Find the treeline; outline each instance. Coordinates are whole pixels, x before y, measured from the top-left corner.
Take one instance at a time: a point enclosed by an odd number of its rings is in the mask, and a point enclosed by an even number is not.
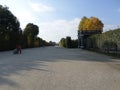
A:
[[[90,49],[97,50],[109,53],[112,52],[116,53],[120,51],[120,29],[114,29],[116,30],[111,30],[104,33],[100,34],[93,35],[87,38],[87,43],[86,41],[87,44],[86,45],[87,49]]]
[[[48,46],[55,45],[55,43],[54,45],[52,41],[48,42],[39,37],[36,36],[39,34],[39,27],[36,25],[32,23],[28,23],[22,33],[22,38],[20,39],[22,42],[23,43],[19,43],[24,47],[22,48],[30,48],[37,47]]]
[[[59,43],[60,48],[61,47],[70,48],[77,48],[78,46],[78,40],[72,40],[71,37],[67,36],[66,38],[62,38]]]
[[[54,44],[50,42],[50,43],[47,42],[41,38],[37,36],[39,32],[39,27],[36,25],[32,23],[28,23],[23,31],[20,27],[20,23],[17,18],[17,17],[13,15],[11,11],[9,11],[8,7],[0,5],[0,51],[8,50],[12,50],[12,49],[16,48],[16,45],[21,45],[22,48],[31,48],[35,47],[46,46],[52,45]]]

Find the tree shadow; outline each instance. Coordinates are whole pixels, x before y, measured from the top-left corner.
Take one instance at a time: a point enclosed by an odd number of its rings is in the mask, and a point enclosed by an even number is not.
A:
[[[41,53],[46,56],[44,57],[43,61],[51,61],[49,62],[56,61],[54,62],[64,60],[68,61],[67,60],[69,61],[70,60],[84,61],[97,62],[113,62],[113,58],[112,57],[101,54],[95,53],[96,52],[91,52],[86,50],[78,49],[69,49],[56,47],[55,46],[56,50],[52,50],[52,48],[55,48],[53,47],[51,48],[48,48],[49,52],[49,56],[48,54],[46,55],[44,54],[48,53],[46,52]]]
[[[11,80],[10,80],[6,78],[0,77],[0,85],[6,85],[6,84],[10,86],[17,87],[19,87],[19,85]]]
[[[22,54],[17,55],[12,54],[12,51],[7,52],[0,52],[0,56],[2,56],[2,59],[0,59],[0,86],[2,85],[19,86],[17,83],[4,77],[7,76],[14,74],[20,74],[20,71],[25,71],[36,70],[41,71],[48,72],[50,71],[42,68],[47,67],[46,62],[59,62],[63,61],[68,62],[72,60],[73,61],[80,61],[97,62],[113,62],[111,57],[110,57],[100,54],[79,49],[68,49],[56,47],[46,47],[42,48],[26,49],[22,51]]]

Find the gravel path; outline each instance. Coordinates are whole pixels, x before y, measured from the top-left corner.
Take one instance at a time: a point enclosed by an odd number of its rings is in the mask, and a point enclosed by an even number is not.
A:
[[[120,60],[115,59],[104,55],[98,54],[92,52],[84,51],[80,49],[67,49],[55,47],[46,47],[42,48],[28,49],[23,50],[21,55],[16,55],[12,54],[12,51],[4,52],[0,52],[0,90],[120,90]]]

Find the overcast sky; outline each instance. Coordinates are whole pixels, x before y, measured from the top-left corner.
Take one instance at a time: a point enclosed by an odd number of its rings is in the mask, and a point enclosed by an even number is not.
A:
[[[98,17],[104,24],[104,31],[108,30],[109,29],[118,28],[116,27],[120,26],[120,0],[0,0],[0,4],[4,6],[4,5],[8,6],[10,11],[19,19],[21,26],[22,29],[24,29],[27,23],[33,23],[39,26],[39,37],[40,37],[47,41],[54,41],[58,42],[62,37],[70,36],[74,39],[78,38],[77,37],[78,24],[83,16],[92,17],[90,16]]]

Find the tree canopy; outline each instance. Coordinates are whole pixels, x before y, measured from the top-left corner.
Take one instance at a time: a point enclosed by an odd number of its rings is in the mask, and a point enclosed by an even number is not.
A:
[[[11,11],[9,11],[9,8],[5,6],[0,5],[0,51],[11,50],[16,48],[16,45],[19,45],[17,44],[21,45],[22,48],[31,48],[35,47],[48,46],[52,44],[50,43],[49,43],[41,38],[37,37],[37,36],[39,32],[39,27],[36,25],[32,23],[28,23],[23,31],[20,27],[20,24],[16,16],[13,15]]]
[[[78,27],[78,31],[89,30],[103,30],[104,24],[100,21],[102,20],[100,20],[96,17],[92,17],[88,18],[84,16],[81,20]]]
[[[25,28],[24,31],[24,32],[26,35],[34,37],[38,35],[39,31],[39,27],[36,25],[32,23],[28,23]]]
[[[36,39],[39,32],[39,27],[36,25],[32,23],[28,23],[25,28],[24,31],[24,33],[27,38],[27,46],[30,47],[34,47],[35,40],[36,41],[40,41]]]
[[[8,7],[3,7],[5,6],[0,5],[0,50],[4,50],[13,49],[16,45],[18,43],[19,37],[21,31],[20,26],[20,24],[17,18],[13,15],[11,11],[9,11]]]

